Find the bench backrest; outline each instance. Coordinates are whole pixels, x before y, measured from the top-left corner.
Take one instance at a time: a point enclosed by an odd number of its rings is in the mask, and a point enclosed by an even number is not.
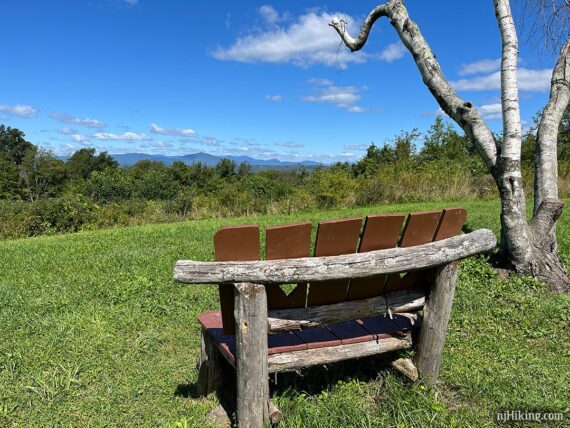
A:
[[[400,247],[410,247],[459,235],[466,218],[466,211],[461,208],[449,208],[442,211],[415,212],[408,215],[400,214],[370,215],[365,218],[352,218],[319,222],[312,256],[330,256]],[[279,285],[266,285],[268,309],[284,309],[323,305],[372,297],[398,290],[425,285],[426,274],[417,271],[402,275],[398,274],[369,278],[296,284],[295,288],[287,295]],[[265,259],[270,260],[306,257],[311,256],[312,223],[308,222],[265,228]],[[258,225],[244,225],[221,228],[214,236],[215,256],[217,261],[252,261],[261,259],[260,229]],[[220,284],[219,289],[224,334],[234,334],[235,328],[234,313],[234,292],[232,284]]]

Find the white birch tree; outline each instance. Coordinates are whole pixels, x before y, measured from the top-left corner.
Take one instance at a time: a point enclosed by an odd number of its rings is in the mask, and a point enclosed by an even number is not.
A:
[[[570,283],[564,266],[559,258],[556,237],[556,223],[562,212],[564,204],[558,197],[557,175],[557,142],[559,125],[570,100],[570,39],[567,27],[562,29],[563,45],[553,71],[549,98],[538,126],[534,202],[534,211],[531,219],[527,221],[525,195],[522,184],[521,165],[521,142],[522,138],[517,76],[518,38],[509,0],[493,0],[494,9],[502,41],[501,84],[501,95],[503,126],[502,142],[499,142],[474,105],[459,96],[446,78],[435,56],[416,23],[411,19],[403,0],[389,0],[371,11],[364,22],[356,39],[348,33],[343,21],[335,17],[330,24],[338,33],[347,48],[354,52],[359,50],[365,45],[372,27],[382,17],[387,18],[412,56],[425,84],[443,111],[459,125],[475,144],[497,186],[501,201],[501,248],[513,268],[519,273],[531,275],[548,284],[552,290],[570,292]],[[570,8],[570,2],[563,0],[560,6],[563,13],[569,12],[565,8]]]

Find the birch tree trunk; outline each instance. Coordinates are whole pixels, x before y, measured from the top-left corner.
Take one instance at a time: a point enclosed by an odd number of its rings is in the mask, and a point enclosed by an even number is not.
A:
[[[552,290],[570,292],[570,283],[564,267],[558,256],[556,241],[555,224],[562,212],[563,204],[558,198],[556,146],[558,127],[570,98],[570,39],[565,44],[553,73],[550,98],[539,126],[536,171],[534,215],[530,222],[526,219],[526,201],[522,183],[521,164],[521,127],[517,75],[518,45],[517,34],[508,0],[494,0],[494,7],[502,41],[501,82],[501,96],[503,123],[503,143],[499,144],[488,126],[472,104],[460,98],[445,77],[435,56],[416,24],[412,20],[402,0],[391,0],[373,9],[364,22],[356,39],[349,34],[341,20],[335,17],[329,25],[335,29],[346,46],[352,51],[360,50],[365,44],[371,28],[380,17],[387,17],[413,58],[425,84],[445,113],[455,121],[473,141],[486,164],[496,183],[501,198],[501,248],[512,266],[517,272],[532,275],[549,284]]]

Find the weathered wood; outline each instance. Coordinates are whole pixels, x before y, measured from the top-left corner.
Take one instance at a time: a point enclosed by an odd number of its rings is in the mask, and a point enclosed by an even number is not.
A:
[[[269,310],[268,315],[269,331],[273,332],[312,327],[343,322],[382,314],[391,313],[407,312],[420,309],[425,305],[425,294],[423,290],[414,289],[399,291],[382,296],[378,296],[365,299],[311,307],[280,310]]]
[[[409,348],[412,344],[411,333],[406,333],[399,337],[395,337],[383,338],[377,341],[371,341],[321,348],[303,350],[270,355],[268,358],[268,369],[270,373],[286,371],[292,371],[315,365],[325,364],[350,359],[364,357]]]
[[[471,233],[413,247],[388,249],[368,252],[334,256],[265,261],[233,262],[202,262],[183,260],[177,262],[174,269],[174,279],[185,283],[204,284],[251,282],[262,284],[277,284],[355,278],[363,278],[377,275],[409,271],[444,265],[456,260],[491,250],[496,244],[496,237],[490,230],[480,229]]]
[[[213,337],[202,330],[201,335],[201,353],[198,371],[198,394],[202,396],[206,396],[215,391],[223,384],[223,365],[222,356],[218,350]]]
[[[231,425],[231,420],[223,406],[219,404],[207,414],[206,419],[208,423],[216,427],[223,428],[229,428]],[[283,415],[279,408],[270,399],[269,404],[269,417],[271,424],[275,425],[279,424],[283,417]]]
[[[231,420],[223,406],[219,404],[211,410],[206,416],[207,421],[209,426],[213,426],[219,428],[231,428]]]
[[[452,305],[458,268],[458,263],[451,263],[438,269],[435,276],[430,293],[424,308],[424,315],[420,332],[415,361],[421,377],[425,383],[432,384],[436,382],[441,364],[441,358],[446,337],[446,333]]]
[[[418,377],[418,370],[410,359],[406,358],[399,358],[391,363],[392,367],[399,372],[408,378],[413,382],[417,381]]]
[[[272,424],[275,425],[279,424],[283,417],[283,413],[280,410],[274,403],[274,402],[270,400],[269,403],[269,417]]]
[[[237,419],[239,427],[257,428],[269,425],[269,389],[267,356],[268,352],[267,311],[267,301],[265,287],[259,284],[245,283],[237,283],[235,287],[236,351],[237,381]]]

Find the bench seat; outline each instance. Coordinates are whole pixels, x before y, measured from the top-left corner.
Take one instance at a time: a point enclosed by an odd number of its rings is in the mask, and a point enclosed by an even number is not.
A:
[[[381,316],[367,318],[321,327],[311,328],[268,335],[268,364],[269,372],[275,372],[293,370],[317,364],[329,363],[347,359],[361,357],[408,348],[412,345],[412,332],[420,327],[422,317],[417,313],[394,314],[392,318]],[[211,336],[223,356],[232,366],[236,367],[236,348],[235,335],[224,335],[221,311],[206,311],[197,317],[204,334]]]

